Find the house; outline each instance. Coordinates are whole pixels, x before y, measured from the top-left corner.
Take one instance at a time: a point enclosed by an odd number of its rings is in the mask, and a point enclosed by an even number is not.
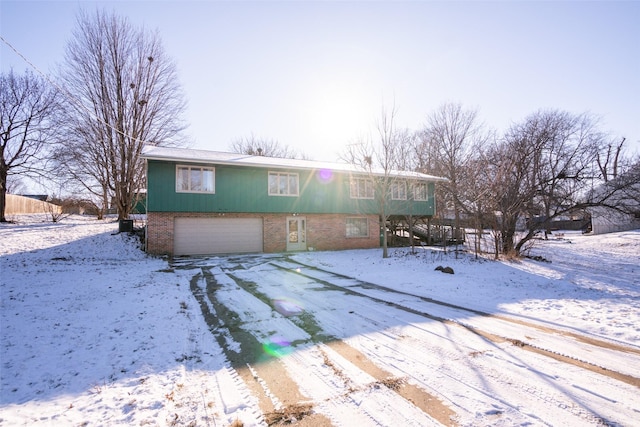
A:
[[[594,234],[601,234],[640,229],[640,161],[630,168],[630,170],[608,182],[592,190],[594,195],[598,197],[603,197],[603,195],[611,194],[605,200],[609,206],[615,206],[616,210],[602,206],[590,208],[592,232]]]
[[[591,208],[591,229],[593,234],[602,234],[640,229],[640,212],[633,214],[629,214],[613,211],[611,209],[599,208]]]
[[[147,251],[152,254],[187,255],[226,253],[273,252],[314,250],[334,250],[379,247],[381,229],[378,200],[374,183],[376,177],[384,176],[383,172],[368,173],[352,165],[304,160],[276,158],[221,152],[148,146],[143,151],[147,176]],[[395,171],[386,175],[392,178],[386,209],[387,214],[429,217],[435,214],[434,186],[441,178],[419,173]]]

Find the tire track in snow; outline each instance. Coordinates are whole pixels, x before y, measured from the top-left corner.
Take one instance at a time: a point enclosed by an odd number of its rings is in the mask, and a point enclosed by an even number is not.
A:
[[[216,311],[207,297],[207,274],[203,271],[194,275],[190,282],[190,288],[192,293],[199,304],[205,321],[209,327],[209,329],[224,352],[228,359],[229,346],[228,344],[227,335],[218,330]],[[230,415],[237,411],[239,408],[251,399],[242,392],[245,390],[238,379],[242,377],[241,373],[229,364],[226,368],[222,379],[216,381],[216,386],[218,393],[218,397],[224,408],[225,414]],[[266,425],[265,421],[261,413],[254,414],[253,425]],[[251,392],[250,384],[245,381],[245,384]],[[258,403],[262,409],[262,399]]]
[[[495,342],[508,341],[520,348],[546,356],[558,361],[580,367],[640,388],[640,378],[593,363],[578,357],[565,354],[557,349],[547,348],[516,338],[505,336],[498,333],[483,330],[467,322],[432,314],[420,309],[415,309],[403,304],[385,300],[369,294],[366,290],[373,289],[393,294],[415,298],[424,303],[432,304],[496,320],[510,323],[537,330],[547,334],[556,334],[573,338],[585,345],[584,354],[588,354],[591,350],[587,347],[592,346],[617,352],[635,354],[640,355],[640,350],[630,347],[601,340],[570,332],[539,325],[521,320],[489,313],[405,292],[363,281],[288,259],[284,262],[271,261],[270,264],[280,269],[303,276],[316,281],[333,289],[342,291],[349,294],[362,296],[429,319],[444,322],[451,322],[459,325],[478,335]],[[321,273],[318,275],[303,273],[298,267]],[[349,287],[335,282],[348,281]],[[294,268],[286,263],[295,264]],[[362,292],[353,288],[362,288]],[[331,276],[338,280],[330,280]]]
[[[597,423],[605,419],[594,414],[585,406],[578,403],[569,395],[555,390],[556,384],[552,380],[540,390],[521,386],[530,380],[532,372],[537,375],[534,367],[540,362],[516,362],[494,356],[493,362],[488,364],[487,373],[496,370],[492,363],[499,363],[502,368],[521,370],[510,377],[491,374],[493,387],[487,389],[486,384],[473,382],[474,377],[483,378],[482,370],[477,374],[465,364],[448,366],[446,370],[441,369],[439,360],[460,359],[460,352],[448,352],[438,348],[436,360],[427,366],[419,357],[404,357],[413,361],[412,366],[423,366],[415,370],[422,372],[431,372],[447,376],[449,380],[459,384],[473,397],[458,394],[438,395],[464,411],[466,406],[488,405],[492,408],[484,413],[483,417],[493,417],[505,423],[545,423],[544,419],[554,419],[566,413],[569,407],[572,414],[584,422]],[[388,365],[388,360],[397,357],[398,353],[407,355],[416,354],[416,349],[408,346],[401,351],[397,347],[401,337],[394,334],[390,325],[401,323],[430,334],[429,339],[424,339],[425,343],[444,341],[459,347],[469,340],[447,336],[446,331],[440,334],[419,327],[419,318],[430,318],[440,324],[461,328],[459,324],[438,316],[427,317],[422,310],[411,309],[400,304],[395,306],[393,302],[346,290],[342,287],[332,288],[317,278],[296,274],[310,281],[290,280],[294,275],[291,268],[280,268],[269,263],[273,268],[266,269],[262,266],[254,266],[248,270],[237,269],[231,274],[241,283],[247,279],[256,280],[260,284],[246,281],[245,290],[259,294],[259,299],[269,302],[269,296],[262,294],[262,289],[271,294],[276,289],[300,295],[292,297],[304,299],[303,295],[307,292],[327,291],[331,290],[365,299],[361,301],[371,301],[371,305],[359,303],[357,310],[349,312],[362,316],[369,327],[360,332],[351,328],[348,333],[362,336],[362,340],[371,340],[371,345],[367,349],[367,354],[375,354],[378,346],[383,345],[390,349],[385,360],[378,360],[381,365]],[[527,407],[530,401],[544,402],[545,406],[550,406],[548,412],[554,414],[541,417],[534,413],[525,413],[520,408]],[[389,313],[390,306],[416,315],[416,321],[402,321],[400,316]],[[474,332],[479,341],[468,349],[470,355],[477,352],[476,344],[481,343],[479,348],[491,341]],[[327,310],[330,318],[332,309],[326,306],[306,307],[312,312],[321,313]],[[425,389],[431,389],[428,378],[416,381]],[[431,345],[417,354],[432,354],[436,348]],[[412,378],[411,369],[404,368],[402,374]],[[470,331],[462,327],[457,334],[465,334]],[[313,301],[318,302],[318,298],[308,298],[307,304]],[[471,405],[458,405],[463,400]],[[354,282],[352,279],[343,278],[339,280]],[[467,418],[477,416],[467,412]],[[504,344],[508,339],[497,339]],[[495,386],[502,391],[495,393]],[[387,338],[390,344],[382,344]],[[375,334],[366,330],[376,330]],[[500,352],[505,351],[496,346]]]
[[[468,406],[478,406],[478,402],[485,402],[495,411],[494,415],[509,419],[513,424],[537,424],[545,422],[535,414],[521,412],[521,406],[532,400],[539,400],[539,396],[522,389],[520,385],[527,382],[516,377],[504,378],[496,378],[496,384],[509,384],[509,400],[504,399],[492,388],[487,389],[486,378],[481,381],[475,371],[458,363],[462,354],[447,349],[433,340],[433,332],[409,323],[405,325],[402,335],[395,335],[384,329],[386,320],[382,320],[378,332],[349,339],[349,342],[355,341],[353,345],[371,354],[379,354],[379,363],[385,363],[383,359],[392,359],[394,354],[401,354],[403,359],[392,363],[394,367],[426,389],[434,389],[433,378],[423,373],[434,373],[439,377],[445,377],[446,381],[435,381],[435,383],[460,384],[453,389],[464,390],[464,393],[452,394],[452,390],[438,389],[437,393],[461,411],[467,412],[467,417],[474,416],[465,409]],[[446,344],[456,344],[455,340],[443,334],[439,335]],[[373,317],[379,318],[380,312],[373,316],[358,315],[371,322]],[[584,412],[582,419],[589,419],[590,414]],[[392,322],[398,323],[398,318],[390,318]],[[473,354],[473,347],[469,347],[469,354]],[[470,401],[475,403],[471,405],[461,403]],[[504,363],[505,360],[498,358],[497,362]],[[567,403],[559,400],[558,406]],[[421,366],[414,372],[412,367]]]
[[[543,388],[544,392],[519,385],[526,384],[527,372],[541,376],[545,375],[533,367],[546,362],[515,363],[515,368],[523,369],[522,377],[504,377],[495,373],[490,375],[500,384],[515,384],[516,388],[509,391],[507,395],[514,394],[521,394],[520,398],[515,399],[519,404],[513,405],[502,399],[498,402],[511,413],[512,418],[525,416],[535,423],[545,422],[534,413],[525,414],[518,410],[520,406],[527,407],[526,402],[533,400],[540,401],[551,406],[551,413],[555,407],[560,410],[559,414],[568,411],[585,422],[596,423],[609,423],[606,419],[590,410],[588,405],[583,405],[570,396],[554,389],[556,378],[548,380],[549,387]],[[299,269],[288,266],[277,265],[271,264],[290,274],[296,273],[328,288],[348,294],[364,297],[382,305],[379,307],[390,306],[429,319],[438,321],[443,324],[462,326],[469,331],[468,327],[445,317],[432,315],[421,310],[405,306],[401,303],[391,302],[385,299],[363,293],[350,287],[336,285],[334,281],[319,279],[316,274],[307,275],[300,273]],[[547,357],[551,356],[556,360],[616,379],[628,380],[627,377],[616,372],[612,372],[571,359],[566,360],[555,355],[550,355],[537,349],[526,348],[533,352]],[[388,325],[399,323],[397,318],[385,323],[383,318],[380,322],[376,321],[380,315],[385,316],[385,311],[381,309],[377,315],[367,316],[366,320],[369,324],[377,325],[375,345],[380,345],[380,338],[388,334]],[[514,345],[510,348],[516,349],[523,348],[519,341],[496,335],[492,335],[475,330],[473,334],[492,342],[501,343],[510,342]],[[465,377],[454,371],[447,372],[451,380],[456,381],[491,399],[494,395],[486,392],[482,387],[475,387],[467,381]],[[336,281],[347,282],[352,286],[356,283],[367,289],[375,289],[377,285],[357,283],[358,281],[341,275]],[[509,415],[502,410],[497,410],[496,415],[503,416]],[[397,346],[396,336],[388,347]],[[492,364],[488,364],[488,372],[495,369]],[[407,348],[404,353],[410,354],[413,349]],[[611,413],[615,415],[616,409],[611,407]],[[451,337],[441,336],[445,340],[451,340]],[[434,350],[430,346],[425,352]],[[576,389],[584,389],[579,386],[574,385]],[[366,340],[370,336],[360,337]],[[502,364],[506,360],[497,360]],[[444,353],[443,358],[449,358]],[[547,419],[554,419],[554,417],[547,417]],[[417,326],[410,323],[406,325]],[[398,293],[404,295],[409,295],[405,293]],[[630,381],[634,381],[632,376]],[[561,373],[558,378],[562,377]]]
[[[544,419],[550,420],[555,418],[547,416],[542,418],[535,416],[538,414],[519,414],[519,409],[528,407],[525,402],[527,398],[545,402],[549,405],[554,407],[553,412],[564,411],[569,412],[584,421],[593,423],[602,422],[607,423],[606,418],[601,418],[596,414],[592,413],[588,408],[578,403],[571,397],[567,401],[567,396],[561,392],[558,395],[558,390],[554,390],[553,379],[547,381],[550,386],[534,387],[526,386],[522,378],[517,375],[513,376],[510,372],[502,372],[500,368],[510,370],[508,366],[501,365],[495,366],[495,361],[492,362],[489,358],[496,359],[496,355],[486,354],[489,356],[485,361],[483,357],[478,357],[478,364],[483,366],[477,373],[486,373],[486,378],[491,379],[493,384],[497,383],[503,387],[506,387],[506,393],[512,393],[520,395],[515,404],[511,405],[514,401],[510,398],[501,404],[502,399],[494,404],[488,404],[491,408],[475,419],[484,423],[490,418],[494,418],[503,425],[507,425],[511,422],[515,423],[528,422],[533,422],[534,424],[545,423]],[[390,316],[391,314],[385,312],[385,308],[393,307],[407,312],[415,314],[421,317],[437,321],[444,325],[455,325],[456,327],[463,326],[458,322],[449,321],[446,317],[430,315],[422,310],[416,309],[416,306],[411,307],[407,307],[400,303],[390,303],[385,300],[360,293],[367,291],[375,290],[375,285],[365,283],[359,288],[354,283],[354,279],[348,278],[344,276],[329,281],[329,286],[316,277],[311,277],[308,275],[299,275],[307,278],[318,284],[303,285],[300,281],[295,282],[291,288],[286,288],[290,291],[299,288],[303,295],[304,292],[320,290],[323,288],[327,288],[344,293],[365,297],[374,304],[361,307],[359,309],[374,307],[379,315],[383,315]],[[265,295],[255,295],[260,293],[261,287],[266,285],[270,281],[267,287],[273,289],[274,283],[277,287],[286,282],[291,282],[286,276],[294,272],[290,265],[284,267],[273,264],[282,262],[277,258],[268,260],[264,259],[257,263],[249,263],[249,267],[245,266],[240,267],[236,264],[230,263],[226,264],[224,269],[230,274],[239,278],[243,277],[258,281],[254,286],[245,288],[259,300],[265,302],[269,305],[269,298]],[[355,339],[366,340],[370,340],[372,345],[380,345],[381,341],[379,338],[386,335],[390,341],[388,345],[390,351],[398,351],[397,344],[402,338],[400,335],[396,336],[394,331],[395,327],[389,329],[389,325],[395,324],[383,321],[378,322],[378,327],[372,328],[377,331],[374,339],[368,334],[363,335],[361,334]],[[340,420],[340,417],[334,418],[335,411],[339,411],[340,405],[336,405],[335,402],[345,398],[338,397],[329,401],[316,401],[317,408],[328,414],[329,418],[337,424],[336,420]],[[464,390],[473,390],[474,384],[467,378],[462,375],[451,377],[452,380],[457,377]],[[583,387],[585,383],[579,382],[572,385],[575,390],[586,390],[585,395],[589,393],[593,394],[589,389],[594,380],[590,382],[586,382],[587,387]],[[476,389],[485,394],[484,402],[491,402],[491,393],[481,386],[477,386]],[[518,344],[517,340],[510,340],[505,337],[496,336],[495,340],[503,343],[509,341],[513,344]],[[322,336],[327,334],[320,326],[313,330],[313,335]],[[481,334],[466,327],[464,329],[471,332],[480,339],[483,338],[487,341],[492,342]],[[451,336],[445,334],[434,337],[438,339],[453,341]],[[367,318],[367,323],[376,324],[377,315],[373,315]],[[526,362],[522,362],[521,366],[517,366],[517,361],[513,368],[520,368],[525,372],[528,368]],[[416,349],[409,346],[402,352],[406,354],[416,353]],[[415,380],[421,386],[429,384],[429,379]],[[437,364],[433,367],[425,370],[439,374]],[[267,263],[278,268],[266,270],[262,267]],[[278,269],[282,271],[284,275],[278,276],[272,276],[272,271],[276,272]],[[450,402],[456,401],[456,398],[462,398],[465,396],[459,395],[452,395],[453,398]],[[438,353],[439,357],[446,358],[451,357],[446,353]],[[304,346],[304,342],[300,342],[301,346],[296,348],[296,355]],[[497,357],[497,360],[501,364],[505,362],[504,358]],[[434,331],[422,330],[424,333],[433,335]],[[422,351],[423,353],[433,350],[432,346]],[[517,351],[521,347],[515,346],[508,347]],[[455,373],[455,369],[449,368],[448,374]],[[353,402],[353,399],[346,399],[343,403]],[[388,360],[384,360],[383,365],[389,366]],[[460,405],[452,405],[455,407],[464,408],[464,404]],[[509,390],[510,384],[515,384],[513,390]],[[531,366],[535,366],[537,362],[527,363]],[[356,288],[349,291],[349,285]],[[331,317],[330,311],[324,314]],[[335,284],[338,283],[348,286],[340,286]],[[523,360],[534,360],[529,357]],[[537,372],[543,376],[545,372]],[[420,326],[419,320],[415,326]],[[360,410],[366,412],[363,406]],[[366,354],[373,354],[370,350]],[[377,422],[371,420],[372,425]],[[405,293],[404,296],[412,296]],[[297,324],[301,327],[306,325]],[[333,273],[326,272],[332,276]],[[413,359],[418,361],[419,357]],[[418,307],[423,308],[424,304]],[[246,274],[244,270],[249,270]],[[264,278],[264,283],[260,281]],[[349,339],[349,344],[353,340]],[[315,375],[315,371],[310,373]],[[509,396],[509,394],[504,394],[504,396]],[[481,352],[477,355],[482,356]],[[498,397],[502,394],[497,393]],[[414,335],[413,331],[410,335]],[[262,279],[257,279],[258,276]],[[395,322],[397,325],[397,318]],[[473,413],[471,417],[473,420]]]
[[[443,389],[438,391],[463,412],[467,406],[476,407],[482,401],[489,403],[495,416],[506,419],[513,425],[538,424],[546,424],[545,419],[553,419],[553,415],[544,417],[524,410],[531,401],[542,402],[549,407],[548,412],[557,412],[558,416],[568,410],[576,417],[586,423],[598,424],[604,421],[600,416],[591,412],[589,408],[555,389],[556,376],[551,376],[540,385],[532,384],[529,380],[532,369],[529,364],[513,359],[508,359],[491,350],[470,353],[466,361],[459,365],[460,354],[456,355],[439,346],[433,341],[430,332],[409,323],[404,333],[408,338],[393,335],[385,331],[357,337],[356,345],[371,354],[379,354],[381,363],[399,353],[404,355],[401,363],[395,361],[394,366],[426,388],[434,387],[429,376],[414,375],[410,367],[423,366],[417,372],[436,372],[438,376],[447,377],[447,384],[458,383],[465,392],[456,395],[449,394]],[[532,370],[540,376],[547,375],[543,372]],[[475,404],[464,404],[472,400]],[[497,392],[501,387],[503,392]]]
[[[288,412],[295,412],[300,406],[309,400],[300,393],[296,384],[289,376],[286,370],[278,360],[259,360],[258,356],[262,354],[262,345],[248,332],[243,330],[237,314],[218,302],[214,296],[215,290],[219,285],[209,270],[204,268],[192,278],[190,287],[199,304],[207,325],[230,362],[228,372],[232,378],[240,378],[244,384],[257,399],[262,413],[255,416],[254,425],[274,425],[273,420],[286,419]],[[223,402],[226,412],[231,414],[251,400],[248,396],[243,396],[237,392],[243,389],[236,380],[232,389],[220,387],[220,397]],[[330,426],[328,419],[320,414],[309,414],[299,426]],[[239,345],[230,346],[229,337]],[[277,387],[269,386],[275,382]]]
[[[455,418],[455,412],[445,405],[434,395],[402,379],[397,383],[391,383],[387,385],[407,400],[443,424],[450,424],[451,420]],[[358,350],[342,340],[338,340],[327,343],[330,348],[346,359],[354,363],[357,367],[385,385],[385,381],[393,380],[394,376],[389,372],[379,367]]]
[[[415,424],[416,419],[420,417],[415,411],[413,417],[406,418],[406,425],[427,425],[437,418],[439,423],[450,425],[456,425],[452,420],[455,414],[434,396],[419,388],[409,385],[405,387],[391,387],[393,380],[389,374],[380,369],[375,372],[368,368],[368,364],[364,362],[365,356],[360,354],[363,360],[359,361],[357,357],[349,360],[357,369],[366,373],[375,373],[373,380],[345,392],[333,393],[332,399],[343,400],[345,405],[349,402],[356,407],[357,412],[350,412],[349,419],[356,417],[364,411],[371,420],[375,420],[375,424],[382,425],[389,425],[378,421],[389,415],[384,411],[375,408],[383,408],[389,404],[388,393],[393,393],[402,398],[404,403],[396,402],[400,405],[407,405],[404,411],[395,411],[395,421],[406,413],[411,412],[413,407],[428,417],[422,419],[421,423]],[[326,334],[310,315],[302,314],[298,316],[292,316],[287,320],[309,334],[309,339],[305,342],[297,341],[296,350],[305,345],[313,346],[324,343],[330,343],[340,341],[336,337]],[[247,281],[243,279],[235,267],[223,274],[249,294],[270,307],[273,312],[277,311],[273,305],[270,298],[258,290],[259,284]],[[304,370],[311,376],[326,384],[328,389],[335,390],[337,385],[331,382],[335,379],[319,373],[317,369],[308,369],[309,364]],[[354,395],[365,393],[371,387],[378,388],[380,392],[369,392],[367,399],[355,399]],[[340,348],[345,355],[347,343]],[[351,349],[351,356],[359,352],[355,349]],[[331,360],[326,363],[332,367],[335,360]],[[387,398],[381,397],[379,393],[387,393]],[[338,376],[338,380],[348,378]],[[430,401],[430,405],[421,404]],[[288,356],[296,358],[296,354]],[[288,358],[283,358],[284,364]],[[352,371],[351,375],[356,374]]]
[[[377,362],[381,366],[395,365],[396,376],[387,375],[388,378],[412,378],[420,387],[414,386],[422,396],[428,395],[422,390],[434,390],[435,395],[442,396],[454,407],[458,406],[463,412],[466,405],[459,405],[460,401],[473,402],[472,407],[487,406],[491,408],[483,416],[489,416],[510,424],[530,423],[537,424],[545,422],[534,413],[522,414],[520,408],[525,406],[530,400],[549,402],[525,388],[514,388],[511,384],[526,384],[527,377],[522,378],[516,377],[509,380],[498,378],[492,383],[508,390],[509,399],[500,399],[501,393],[496,394],[479,384],[473,382],[474,370],[466,368],[462,370],[455,360],[461,358],[460,352],[444,351],[437,343],[446,342],[447,346],[454,348],[462,345],[454,337],[448,336],[446,332],[431,331],[401,320],[387,302],[374,300],[356,295],[360,302],[354,299],[351,303],[357,302],[357,309],[348,313],[363,317],[367,326],[365,330],[349,328],[347,333],[361,336],[360,342],[369,341],[364,346],[367,354],[376,354],[383,346],[390,350]],[[306,282],[288,279],[288,275],[292,275],[291,271],[274,268],[266,269],[262,266],[247,271],[235,270],[231,274],[239,285],[267,303],[274,290],[279,289],[290,297],[301,298],[306,292],[329,291],[325,286],[320,286],[316,278]],[[460,384],[459,390],[465,390],[464,394],[443,394],[430,385],[430,378],[417,378],[412,371],[412,367],[418,372],[448,377],[447,384],[452,382]],[[399,322],[404,323],[408,329],[418,330],[426,336],[416,342],[429,346],[422,349],[407,345],[401,346],[402,336],[393,332]],[[555,410],[559,414],[564,412],[564,408],[576,405],[562,394],[558,395],[549,390],[549,395],[554,396]],[[311,301],[320,302],[317,298],[306,299],[307,305],[306,309],[317,314],[327,312],[329,317],[342,314],[336,313],[328,306],[307,306]],[[578,407],[575,416],[583,420],[594,422],[593,416],[588,410]],[[486,346],[487,340],[479,338],[475,344],[468,347],[470,353],[477,349],[476,344]],[[294,316],[290,319],[302,328],[309,327],[308,322],[301,322]],[[311,329],[321,331],[326,336],[323,323],[319,321],[318,326]],[[376,419],[382,419],[386,415],[384,411],[378,411],[378,415],[369,414]],[[441,361],[454,361],[451,366],[442,369]],[[458,330],[458,325],[447,322],[435,322],[439,324],[451,324]],[[315,376],[317,371],[311,368],[309,376]],[[433,404],[427,412],[434,415]],[[353,357],[348,360],[354,364],[358,357]],[[467,413],[466,418],[475,417],[474,413]],[[425,358],[433,359],[432,363],[425,363]],[[450,421],[445,418],[441,422],[447,425]],[[352,395],[345,403],[346,407],[352,399]],[[293,356],[298,356],[300,350],[296,350]],[[337,399],[346,399],[346,396],[338,396]],[[359,407],[360,411],[366,411],[365,407]],[[311,378],[305,378],[305,382],[310,382]],[[259,284],[247,280],[257,280]],[[421,323],[417,315],[415,321]],[[459,329],[458,334],[463,333],[463,329]],[[370,397],[367,402],[376,400]],[[309,386],[317,390],[317,386]],[[398,377],[397,370],[401,371]]]
[[[433,417],[433,408],[426,410],[408,398],[401,386],[404,380],[391,377],[389,373],[382,370],[378,372],[368,372],[362,369],[358,360],[351,357],[357,351],[342,343],[347,350],[334,350],[334,344],[341,341],[328,342],[302,347],[281,360],[293,372],[304,372],[305,376],[299,379],[300,387],[314,397],[317,407],[337,425],[374,425],[387,426],[391,425],[422,426],[450,425],[454,424],[448,416],[439,421]],[[424,392],[420,391],[420,395],[425,396]]]

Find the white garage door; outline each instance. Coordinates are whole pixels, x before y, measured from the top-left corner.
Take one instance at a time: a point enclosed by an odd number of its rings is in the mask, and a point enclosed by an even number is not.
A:
[[[225,253],[236,253],[263,252],[262,218],[176,218],[174,224],[174,255],[199,255]]]

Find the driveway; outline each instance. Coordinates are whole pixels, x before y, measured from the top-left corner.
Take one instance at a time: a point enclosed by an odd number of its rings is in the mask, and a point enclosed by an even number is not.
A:
[[[561,390],[565,387],[576,387],[596,394],[593,377],[603,375],[632,387],[640,387],[637,373],[621,372],[615,368],[629,358],[629,349],[598,341],[580,342],[580,337],[546,327],[489,314],[355,279],[298,263],[281,253],[207,258],[174,259],[173,268],[197,269],[191,281],[191,289],[215,338],[224,351],[232,367],[257,398],[267,425],[279,425],[296,420],[298,425],[340,425],[347,419],[349,425],[457,425],[459,419],[491,420],[495,425],[538,424],[541,420],[537,414],[523,409],[533,400],[536,409],[543,400],[551,408],[544,418],[553,417],[553,411],[571,411],[580,420],[594,425],[601,421],[587,408],[577,407]],[[580,353],[606,355],[611,365],[599,366],[565,354],[568,346],[581,346]],[[571,374],[566,385],[554,383],[569,370]],[[483,413],[472,414],[482,404],[487,408]],[[605,387],[596,393],[606,395]]]

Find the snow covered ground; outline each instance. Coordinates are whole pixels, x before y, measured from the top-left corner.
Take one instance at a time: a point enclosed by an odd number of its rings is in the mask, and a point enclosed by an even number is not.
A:
[[[134,237],[117,233],[117,223],[76,216],[55,224],[37,216],[17,216],[14,224],[0,224],[0,425],[266,425],[265,406],[251,379],[255,379],[276,410],[287,405],[274,377],[292,377],[287,389],[298,388],[293,400],[305,400],[332,425],[610,425],[633,426],[640,416],[640,231],[595,236],[567,233],[537,243],[532,252],[550,262],[528,260],[497,262],[428,249],[393,249],[389,259],[382,259],[380,250],[299,253],[292,256],[218,257],[173,262],[144,255]],[[249,344],[239,339],[238,328],[262,343],[262,353],[241,364],[232,358]],[[419,396],[432,398],[451,413],[439,418],[433,404],[420,405]],[[379,387],[387,374],[406,383],[405,388]],[[454,268],[453,276],[434,271],[437,264]],[[234,328],[223,322],[224,313],[234,320]]]

